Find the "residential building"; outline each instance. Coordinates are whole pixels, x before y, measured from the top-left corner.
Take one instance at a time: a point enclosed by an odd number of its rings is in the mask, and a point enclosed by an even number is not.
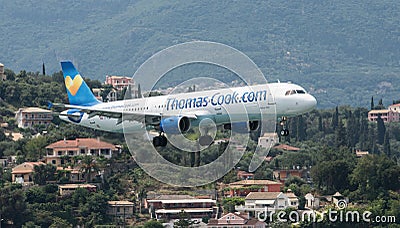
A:
[[[28,184],[33,184],[33,179],[34,167],[40,165],[45,165],[45,163],[41,162],[25,162],[21,164],[16,166],[12,169],[12,181],[13,183]]]
[[[288,197],[289,201],[289,207],[291,207],[297,209],[298,209],[299,203],[299,198],[290,190],[292,189],[287,189],[289,190],[285,193],[284,194]]]
[[[388,107],[388,110],[395,112],[396,112],[400,113],[400,103],[395,104],[391,105]]]
[[[35,125],[43,125],[48,126],[51,122],[53,120],[53,116],[50,110],[47,110],[35,107],[29,107],[27,108],[20,108],[16,113],[15,118],[17,122],[18,127],[23,128],[31,128]]]
[[[277,134],[278,133],[264,133],[264,135],[258,138],[258,145],[261,147],[267,148],[271,148],[274,145],[278,143],[279,143],[279,138]]]
[[[65,165],[67,162],[71,162],[73,161],[72,157],[83,155],[87,155],[107,158],[111,158],[113,153],[119,151],[115,145],[105,142],[99,140],[101,139],[85,138],[77,138],[74,140],[61,140],[57,142],[51,144],[46,147],[47,153],[44,159],[46,163],[53,164],[57,166]]]
[[[124,76],[113,76],[107,75],[106,78],[105,84],[107,85],[111,85],[116,89],[119,91],[121,91],[129,86],[131,86],[132,97],[137,97],[138,93],[138,89],[136,88],[134,80],[132,78]]]
[[[258,218],[258,215],[263,214],[269,214],[276,211],[283,210],[290,206],[290,202],[288,196],[281,192],[251,192],[246,196],[245,201],[245,205],[235,206],[235,210],[241,212],[245,212],[249,213],[252,217]]]
[[[255,179],[254,178],[254,174],[252,173],[247,173],[249,172],[239,170],[237,173],[237,178],[243,180]]]
[[[315,195],[311,193],[307,193],[305,196],[306,202],[305,207],[312,209],[319,209],[321,205],[320,204],[321,201],[319,196],[315,196]]]
[[[96,191],[97,187],[96,185],[88,184],[66,184],[62,185],[58,185],[59,190],[59,194],[62,196],[63,196],[71,194],[79,188],[83,188],[88,190],[89,191],[93,192]]]
[[[304,169],[303,169],[299,167],[298,169],[285,169],[275,170],[273,171],[273,175],[275,179],[280,181],[283,183],[289,178],[295,176],[305,180],[307,180],[310,178],[309,171],[310,170]],[[294,168],[296,168],[295,166]]]
[[[163,220],[168,221],[176,219],[179,219],[179,214],[183,211],[189,215],[192,220],[200,221],[204,217],[208,217],[210,218],[214,216],[216,211],[216,201],[208,197],[207,198],[203,197],[199,198],[187,195],[161,195],[151,199],[146,199],[146,206],[149,210],[151,217],[158,220]]]
[[[266,227],[265,223],[255,218],[250,218],[248,214],[244,213],[227,213],[220,218],[218,219],[210,219],[208,223],[207,227],[214,228],[222,227],[225,228],[264,228]]]
[[[75,183],[80,182],[82,182],[86,181],[85,176],[85,175],[82,171],[79,165],[72,168],[70,166],[66,167],[57,167],[57,172],[60,176],[61,174],[65,177],[68,178],[69,182]],[[98,173],[93,172],[89,178],[89,180],[90,180],[94,179],[97,174]]]
[[[393,111],[395,108],[397,111],[398,107],[393,107],[391,111],[391,109],[377,110],[372,110],[368,112],[368,120],[371,121],[376,121],[379,115],[380,116],[384,122],[399,122],[400,118],[400,112],[396,111]]]
[[[4,64],[0,63],[0,78],[3,82],[4,81],[7,79],[5,72],[4,74]]]
[[[321,196],[309,193],[305,195],[306,202],[305,207],[307,207],[313,209],[318,209],[322,207],[324,207],[328,205],[335,205],[337,206],[339,201],[344,200],[347,204],[349,201],[349,199],[338,192],[337,192],[333,195],[329,195]]]
[[[279,192],[282,185],[281,183],[269,180],[241,180],[241,181],[230,183],[227,187],[225,193],[224,191],[225,196],[231,197],[238,196],[244,197],[248,195],[250,192]]]
[[[362,151],[358,149],[355,151],[356,157],[358,157],[359,158],[369,154],[369,152],[367,151]]]
[[[108,209],[107,214],[111,216],[125,218],[130,218],[134,216],[134,203],[129,201],[108,201]]]

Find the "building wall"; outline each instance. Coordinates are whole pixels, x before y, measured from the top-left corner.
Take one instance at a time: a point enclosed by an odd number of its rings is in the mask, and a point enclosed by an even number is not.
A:
[[[124,217],[129,218],[133,216],[134,214],[134,206],[122,205],[109,205],[108,211],[107,213],[112,216]]]
[[[30,128],[34,126],[35,125],[44,125],[46,126],[50,124],[53,119],[53,117],[51,113],[46,111],[47,112],[33,112],[25,111],[24,109],[20,109],[16,114],[16,118],[18,127],[23,128]]]

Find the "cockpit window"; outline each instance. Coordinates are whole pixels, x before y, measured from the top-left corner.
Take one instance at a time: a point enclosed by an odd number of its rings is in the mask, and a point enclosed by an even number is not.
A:
[[[287,95],[300,94],[305,94],[307,93],[303,90],[289,90],[285,92],[286,97]]]

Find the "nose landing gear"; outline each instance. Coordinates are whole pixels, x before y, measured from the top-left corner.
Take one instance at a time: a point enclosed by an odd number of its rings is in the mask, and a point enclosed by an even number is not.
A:
[[[282,116],[281,119],[280,124],[281,128],[280,133],[281,136],[287,136],[289,135],[289,131],[286,127],[287,116],[286,118],[286,116]]]

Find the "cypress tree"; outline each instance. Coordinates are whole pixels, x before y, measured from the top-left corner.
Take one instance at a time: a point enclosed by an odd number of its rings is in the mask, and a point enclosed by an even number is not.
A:
[[[337,130],[335,129],[337,128],[339,123],[339,119],[338,106],[336,106],[336,108],[332,118],[332,126],[333,130]]]
[[[381,145],[383,144],[386,130],[383,119],[382,119],[380,115],[379,114],[376,121],[377,123],[377,143]]]
[[[374,99],[372,95],[371,100],[371,110],[373,110],[375,106],[374,103]]]
[[[346,144],[346,133],[345,129],[341,120],[338,120],[338,125],[335,131],[335,144],[336,148],[340,148],[341,146],[345,146]]]
[[[391,155],[391,150],[389,138],[389,134],[386,130],[385,134],[383,146],[383,151],[390,159]]]

